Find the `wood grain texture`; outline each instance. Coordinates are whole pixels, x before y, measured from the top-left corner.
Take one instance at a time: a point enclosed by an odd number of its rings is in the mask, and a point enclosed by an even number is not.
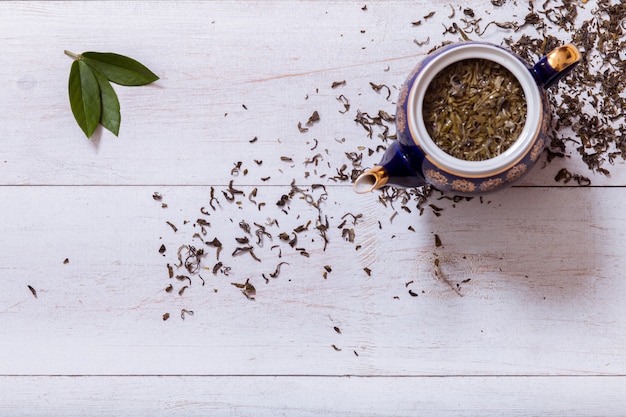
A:
[[[626,198],[624,162],[616,162],[609,177],[591,175],[571,147],[569,157],[546,164],[544,158],[518,187],[478,199],[453,201],[434,193],[421,215],[416,200],[381,203],[379,194],[355,195],[349,182],[337,178],[343,164],[351,170],[350,152],[363,152],[363,166],[378,162],[380,153],[366,154],[382,142],[354,122],[357,111],[393,113],[398,85],[430,48],[453,36],[440,34],[451,10],[461,13],[464,2],[213,1],[207,2],[114,1],[0,2],[0,76],[6,82],[0,96],[0,280],[0,415],[242,415],[467,416],[474,415],[619,416],[626,410],[626,331],[623,245],[626,229],[622,206]],[[102,130],[88,141],[73,121],[67,98],[68,59],[62,50],[114,51],[138,59],[162,77],[155,85],[139,88],[116,87],[123,110],[119,139]],[[470,7],[504,20],[525,16],[527,4],[509,2],[500,9],[483,0]],[[554,175],[563,167],[592,177],[593,188],[554,183]],[[205,250],[197,274],[178,267],[180,247]],[[492,27],[482,39],[498,43],[512,32]],[[256,288],[252,301],[239,288],[247,282]],[[321,121],[300,130],[315,110]],[[390,95],[372,90],[371,82],[388,86]],[[339,95],[349,98],[350,110],[346,111]],[[255,257],[236,248],[251,246]],[[592,5],[578,9],[584,19]],[[207,243],[219,239],[221,251]]]
[[[53,378],[27,377],[13,378],[0,376],[0,384],[6,399],[0,411],[10,410],[12,416],[64,416],[71,415],[92,416],[111,415],[204,416],[208,414],[216,416],[332,416],[339,415],[362,416],[473,416],[477,415],[544,416],[622,416],[626,405],[623,378],[607,377],[506,377],[393,378],[315,377],[177,377],[57,377]],[[89,398],[86,404],[81,398]]]

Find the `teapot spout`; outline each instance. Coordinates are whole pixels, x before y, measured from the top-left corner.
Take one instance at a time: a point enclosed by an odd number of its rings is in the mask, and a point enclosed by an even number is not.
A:
[[[378,165],[360,175],[355,181],[353,187],[357,193],[366,193],[382,187],[386,185],[391,185],[403,187],[416,187],[425,185],[426,183],[421,173],[421,162],[424,157],[409,147],[405,147],[395,140],[387,149]]]
[[[376,166],[364,172],[355,180],[353,187],[356,192],[360,194],[367,193],[382,187],[387,184],[388,179],[389,175],[385,168],[381,166]]]

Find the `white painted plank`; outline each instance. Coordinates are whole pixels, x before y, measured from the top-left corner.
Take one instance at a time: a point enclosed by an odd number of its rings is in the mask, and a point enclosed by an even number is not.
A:
[[[14,378],[0,377],[3,398],[0,408],[0,415],[23,416],[56,416],[79,415],[83,416],[122,415],[179,416],[342,416],[534,416],[539,415],[551,417],[570,416],[622,416],[626,405],[626,382],[623,377],[515,377],[501,378],[479,377],[418,378],[278,377],[139,377],[131,378],[109,377],[26,377]]]
[[[442,35],[451,7],[466,7],[464,2],[367,2],[367,12],[359,2],[105,2],[0,2],[0,54],[5,57],[0,74],[8,86],[0,91],[0,112],[6,115],[0,127],[0,181],[4,184],[225,184],[233,163],[241,160],[252,172],[242,180],[251,185],[268,176],[272,184],[288,184],[293,177],[304,180],[304,171],[300,163],[320,152],[325,158],[317,176],[331,175],[346,161],[344,153],[358,150],[359,146],[375,148],[381,141],[368,139],[363,129],[354,123],[357,109],[374,114],[380,109],[392,113],[398,86],[427,51],[445,39],[458,40],[460,36]],[[79,53],[85,50],[113,51],[137,58],[162,77],[155,85],[139,88],[116,88],[122,104],[122,126],[119,140],[100,130],[92,141],[86,140],[72,118],[66,93],[70,61],[62,52],[65,48]],[[590,176],[596,185],[624,185],[624,162],[612,168],[613,178],[590,175],[571,147],[572,159],[554,162],[549,168],[526,179],[526,185],[555,185],[553,178],[561,167]],[[488,0],[471,4],[476,12],[490,19],[525,16],[528,7],[524,2],[495,9]],[[513,33],[492,26],[482,39],[498,43]],[[322,120],[303,135],[297,129],[317,109]],[[370,82],[390,86],[390,101],[370,88]],[[291,156],[297,165],[287,173],[278,157]],[[348,113],[340,114],[344,107],[337,99],[342,93],[352,104]],[[378,162],[380,156],[364,157],[365,166]],[[346,80],[346,86],[332,89],[332,82]],[[429,38],[430,44],[420,47],[413,42]],[[437,12],[431,19],[422,18],[430,9]],[[588,15],[590,8],[580,8],[581,19]],[[261,158],[266,162],[259,168],[252,160]],[[248,141],[257,136],[259,141],[251,147]],[[553,33],[561,39],[567,35],[561,32]],[[421,27],[410,23],[422,19]],[[320,144],[313,152],[314,138]]]
[[[483,199],[457,203],[433,201],[444,210],[439,218],[428,209],[422,217],[404,212],[396,202],[397,215],[390,221],[395,209],[377,204],[371,195],[355,197],[347,186],[328,187],[328,198],[320,206],[329,223],[327,251],[314,228],[318,213],[296,195],[282,213],[275,205],[288,187],[263,187],[255,198],[268,203],[259,211],[245,193],[229,204],[218,188],[214,190],[221,204],[214,213],[210,208],[210,187],[1,187],[2,209],[0,255],[3,290],[0,297],[2,339],[0,343],[0,374],[147,374],[398,375],[623,375],[626,371],[626,324],[622,308],[626,285],[621,278],[626,267],[621,249],[626,227],[622,214],[623,189],[514,189]],[[210,272],[216,261],[214,248],[207,247],[205,287],[197,276],[181,297],[175,293],[186,283],[168,278],[166,263],[177,263],[176,249],[185,244],[203,246],[193,235],[201,229],[192,225],[199,216],[208,219],[206,241],[219,237],[224,247],[219,259],[232,269],[228,277]],[[246,255],[230,256],[238,245],[233,238],[247,236],[238,225],[243,219],[252,226],[251,242],[261,263]],[[310,222],[309,231],[300,233],[296,247],[304,247],[311,257],[304,257],[277,236]],[[265,225],[268,219],[277,219],[280,225],[266,226],[274,238],[257,247],[254,222]],[[233,284],[249,280],[257,288],[256,301],[247,300]],[[354,243],[346,242],[339,227],[343,216],[355,233]],[[279,262],[286,262],[277,278],[269,278]],[[195,315],[180,319],[181,309],[193,310]],[[348,213],[363,215],[354,226]],[[163,195],[162,203],[152,200],[155,190]],[[175,286],[171,295],[163,291],[171,282]],[[176,234],[165,222],[170,221],[179,228]],[[333,269],[324,280],[325,264]],[[164,257],[158,251],[162,243],[167,249]],[[172,314],[168,321],[161,320],[165,312]],[[35,299],[26,285],[38,291]],[[436,248],[435,233],[443,244]],[[211,214],[203,217],[201,207]]]

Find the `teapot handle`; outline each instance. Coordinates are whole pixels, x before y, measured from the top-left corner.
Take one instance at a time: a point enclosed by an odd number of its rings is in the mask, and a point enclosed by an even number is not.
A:
[[[538,85],[546,89],[557,83],[560,79],[571,71],[580,61],[582,56],[576,47],[570,44],[567,44],[554,49],[536,63],[531,70]]]

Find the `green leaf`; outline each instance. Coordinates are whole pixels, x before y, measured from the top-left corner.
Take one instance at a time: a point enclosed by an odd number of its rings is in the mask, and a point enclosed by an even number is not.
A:
[[[66,50],[65,54],[74,59],[70,73],[69,86],[70,102],[73,114],[78,124],[89,138],[93,134],[99,123],[118,137],[121,122],[120,107],[119,101],[116,93],[110,82],[130,86],[138,86],[148,84],[160,78],[142,64],[132,58],[112,53],[86,52],[82,54],[76,54]]]
[[[159,77],[142,64],[131,58],[121,55],[113,53],[85,52],[80,55],[83,62],[102,73],[107,79],[114,83],[126,86],[139,86],[149,84],[159,79]]]
[[[68,85],[70,104],[76,121],[88,138],[92,136],[96,129],[100,120],[101,110],[100,89],[97,81],[92,69],[82,61],[77,60],[73,62],[70,73]]]
[[[107,79],[98,71],[94,71],[100,89],[101,101],[101,113],[100,124],[110,131],[116,136],[118,136],[121,119],[120,110],[120,105],[115,91]]]

